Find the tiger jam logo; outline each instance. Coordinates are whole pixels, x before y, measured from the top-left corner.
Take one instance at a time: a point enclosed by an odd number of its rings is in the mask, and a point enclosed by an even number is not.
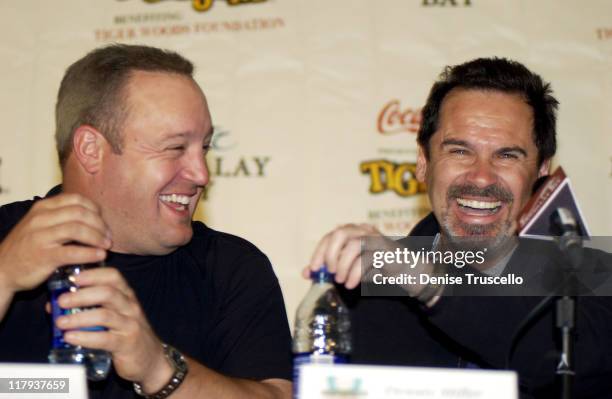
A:
[[[425,184],[417,181],[415,174],[416,170],[416,162],[396,162],[386,159],[377,159],[373,160],[367,160],[360,163],[360,172],[370,177],[369,193],[378,194],[391,191],[402,197],[407,197],[426,192]],[[385,104],[380,111],[376,120],[376,129],[379,134],[386,136],[402,134],[416,135],[419,129],[422,117],[420,108],[412,107],[402,107],[399,99],[393,99]]]
[[[214,4],[215,0],[191,0],[192,7],[195,11],[202,12],[208,11]],[[228,5],[233,6],[248,4],[253,3],[262,3],[268,0],[224,0]],[[188,1],[186,0],[142,0],[146,3],[150,4],[159,3],[165,1]],[[118,0],[121,1],[127,1],[125,0]]]
[[[369,192],[373,194],[379,194],[390,190],[402,197],[414,196],[414,195],[427,192],[425,183],[418,181],[415,176],[416,168],[416,164],[408,162],[404,163],[397,163],[382,159],[377,160],[372,160],[361,162],[360,169],[363,174],[369,174],[370,178],[370,183]]]

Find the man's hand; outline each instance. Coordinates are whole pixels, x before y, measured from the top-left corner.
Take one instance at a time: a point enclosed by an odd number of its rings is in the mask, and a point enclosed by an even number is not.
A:
[[[372,264],[362,265],[364,255],[367,259],[370,254],[364,253],[363,240],[367,238],[374,239],[376,243],[382,245],[378,250],[391,251],[402,247],[396,242],[383,236],[381,232],[373,226],[366,224],[348,224],[339,227],[325,235],[318,244],[309,265],[303,269],[303,278],[309,278],[310,272],[320,269],[321,265],[326,264],[329,271],[335,274],[335,283],[344,284],[347,289],[353,289],[359,285],[363,276],[374,270]],[[395,276],[407,273],[415,275],[426,273],[431,274],[434,265],[422,263],[407,268],[405,264],[395,264],[391,263],[379,271],[388,276]],[[417,282],[413,284],[404,284],[403,287],[409,296],[416,296],[422,292],[423,286]]]
[[[67,308],[100,306],[96,308],[58,318],[57,323],[58,327],[66,331],[64,339],[69,343],[90,348],[106,350],[112,354],[114,368],[120,377],[129,381],[139,382],[147,393],[153,393],[160,389],[170,380],[172,369],[164,355],[161,343],[150,326],[134,292],[117,269],[109,267],[103,267],[87,270],[75,276],[75,284],[81,287],[77,291],[63,294],[58,300],[61,307]],[[108,331],[78,331],[81,327],[104,326]]]
[[[15,292],[34,288],[47,279],[56,268],[62,265],[98,262],[105,258],[107,249],[111,247],[110,234],[100,215],[98,206],[83,196],[76,194],[61,194],[54,197],[37,201],[23,219],[17,224],[0,244],[0,287],[12,297]],[[0,306],[0,320],[4,314]],[[83,245],[70,244],[75,241]]]
[[[60,305],[66,308],[99,306],[97,308],[57,318],[58,327],[66,331],[63,338],[69,343],[90,348],[106,350],[112,354],[113,365],[118,375],[125,380],[139,382],[146,393],[155,393],[164,387],[171,378],[173,371],[163,352],[161,342],[152,330],[134,293],[118,270],[110,267],[88,269],[74,277],[75,283],[80,287],[78,291],[62,294],[58,300]],[[256,381],[227,377],[205,367],[186,355],[189,366],[189,372],[186,379],[172,396],[179,398],[207,397],[218,398],[278,398],[287,399],[291,397],[291,381],[275,379]],[[78,331],[81,327],[105,326],[108,331]]]
[[[346,224],[335,229],[324,236],[318,244],[311,259],[310,264],[303,269],[303,277],[308,278],[311,271],[317,270],[325,263],[329,271],[335,274],[335,281],[340,284],[344,284],[348,289],[352,289],[358,286],[360,282],[362,274],[361,264],[362,258],[362,240],[368,237],[376,237],[383,238],[382,234],[373,226],[366,224]]]

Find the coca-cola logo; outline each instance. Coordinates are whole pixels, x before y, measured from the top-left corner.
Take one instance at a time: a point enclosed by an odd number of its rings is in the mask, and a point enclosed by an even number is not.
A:
[[[408,107],[402,110],[399,100],[395,99],[390,101],[384,106],[379,114],[377,121],[377,129],[380,134],[387,135],[401,133],[417,133],[421,123],[421,109]]]

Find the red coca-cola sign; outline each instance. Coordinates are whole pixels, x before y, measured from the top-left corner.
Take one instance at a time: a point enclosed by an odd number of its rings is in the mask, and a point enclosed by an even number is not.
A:
[[[399,100],[395,99],[390,101],[384,106],[379,114],[377,121],[377,128],[378,132],[384,135],[402,133],[417,133],[421,123],[421,109],[408,107],[402,110]]]

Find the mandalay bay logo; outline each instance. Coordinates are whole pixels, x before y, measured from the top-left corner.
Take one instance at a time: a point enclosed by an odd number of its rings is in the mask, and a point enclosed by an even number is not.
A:
[[[206,160],[211,178],[206,191],[202,197],[203,201],[207,199],[208,194],[208,190],[219,182],[224,180],[261,179],[267,178],[272,157],[268,155],[245,153],[240,150],[239,140],[227,129],[217,125],[214,128],[210,151],[207,156]]]
[[[214,4],[216,0],[142,0],[146,3],[153,4],[168,1],[183,1],[181,2],[189,1],[195,11],[202,12],[208,11]],[[230,6],[234,6],[247,4],[258,3],[262,3],[268,0],[223,0]],[[126,0],[117,0],[120,1],[128,1]]]

